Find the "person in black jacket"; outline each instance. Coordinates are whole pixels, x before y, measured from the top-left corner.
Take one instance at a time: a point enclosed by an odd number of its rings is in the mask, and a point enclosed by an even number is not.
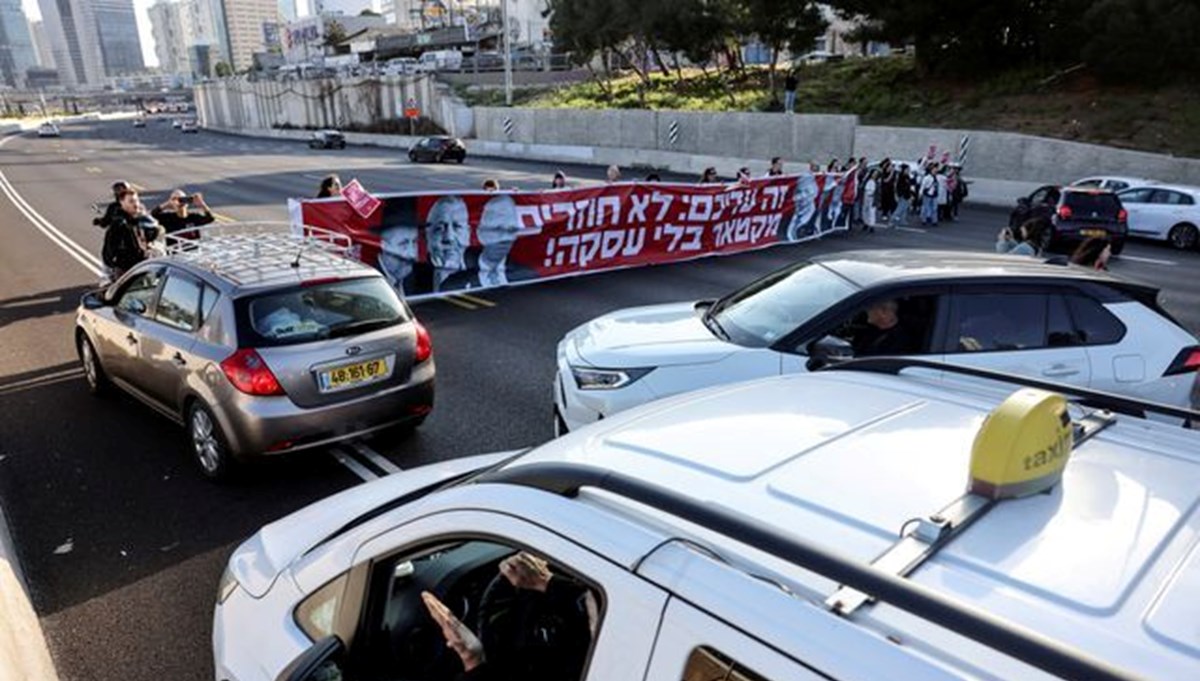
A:
[[[103,263],[110,269],[111,277],[114,281],[135,265],[146,259],[149,246],[147,235],[149,228],[158,229],[157,225],[146,212],[137,192],[131,189],[125,189],[118,194],[119,209],[115,214],[106,231],[102,252]]]
[[[524,551],[511,556],[500,563],[500,572],[515,593],[504,611],[495,613],[481,612],[479,637],[430,592],[422,592],[422,599],[431,616],[440,627],[447,644],[460,658],[464,671],[457,679],[463,681],[579,681],[593,636],[593,622],[596,616],[595,602],[588,590],[568,579],[552,574],[546,561]]]
[[[125,190],[130,188],[129,182],[121,180],[113,183],[112,188],[114,200],[107,205],[101,216],[93,219],[93,224],[103,229],[107,229],[118,216],[119,211],[121,210],[118,198],[120,193]]]
[[[167,199],[152,210],[151,215],[163,228],[168,235],[212,223],[215,219],[211,211],[204,201],[203,195],[198,193],[190,196],[180,189],[173,190]]]

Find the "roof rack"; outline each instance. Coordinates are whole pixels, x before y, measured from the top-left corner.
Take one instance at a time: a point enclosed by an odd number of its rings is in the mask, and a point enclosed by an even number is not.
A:
[[[844,370],[897,375],[905,369],[921,368],[992,380],[1045,390],[1073,397],[1075,402],[1087,406],[1141,418],[1150,413],[1182,419],[1196,427],[1200,427],[1200,412],[1174,406],[1061,383],[1050,382],[1026,376],[928,360],[903,357],[873,357],[847,360],[819,368],[820,372]]]
[[[1124,681],[1137,678],[1084,653],[875,567],[844,557],[798,537],[786,535],[756,519],[737,514],[706,501],[689,498],[675,491],[613,471],[581,464],[549,462],[519,465],[489,473],[478,482],[519,485],[566,496],[575,496],[582,487],[596,488],[654,508],[733,539],[877,599],[1061,678]]]
[[[183,230],[166,236],[166,255],[218,274],[239,284],[267,282],[295,277],[302,267],[324,270],[335,269],[356,270],[361,266],[353,257],[354,244],[348,235],[312,226],[297,227],[285,222],[248,222],[244,223],[215,223],[201,227]]]

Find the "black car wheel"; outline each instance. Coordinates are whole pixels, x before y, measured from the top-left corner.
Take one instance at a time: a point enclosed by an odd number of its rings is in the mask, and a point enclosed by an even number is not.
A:
[[[434,158],[434,162],[440,164],[445,161],[445,155],[443,152],[439,152]]]
[[[187,415],[187,424],[193,455],[205,477],[214,481],[226,480],[232,477],[236,467],[236,460],[230,451],[225,437],[218,422],[210,410],[197,399],[190,405]]]
[[[414,163],[418,162],[418,158],[416,154],[412,152],[408,154],[410,162]]]
[[[1174,226],[1169,232],[1168,239],[1173,247],[1180,250],[1191,250],[1195,248],[1200,237],[1196,226],[1187,223]]]
[[[464,163],[465,161],[465,154],[462,154],[457,157],[456,162],[460,165]]]
[[[345,141],[342,141],[338,142],[337,147],[339,149],[345,149],[346,147],[346,143]]]
[[[104,395],[109,389],[111,385],[101,365],[93,344],[84,334],[80,332],[77,349],[84,372],[89,393],[96,396]]]

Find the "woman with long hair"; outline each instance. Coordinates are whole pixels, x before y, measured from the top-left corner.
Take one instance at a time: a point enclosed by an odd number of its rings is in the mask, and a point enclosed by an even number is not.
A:
[[[1069,259],[1071,263],[1100,270],[1107,270],[1107,263],[1112,254],[1111,244],[1107,239],[1093,237],[1087,239],[1080,244]]]

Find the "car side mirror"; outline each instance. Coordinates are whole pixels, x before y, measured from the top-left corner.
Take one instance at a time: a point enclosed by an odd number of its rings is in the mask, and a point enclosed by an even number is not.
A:
[[[91,291],[84,294],[81,299],[81,304],[85,309],[94,310],[105,307],[107,304],[103,296],[103,291]]]
[[[854,358],[854,351],[852,345],[847,341],[837,336],[829,335],[809,344],[808,349],[809,360],[806,367],[811,371]]]
[[[346,649],[340,638],[335,635],[331,635],[319,640],[293,661],[276,677],[276,681],[326,681],[330,679],[347,679],[342,670]]]

